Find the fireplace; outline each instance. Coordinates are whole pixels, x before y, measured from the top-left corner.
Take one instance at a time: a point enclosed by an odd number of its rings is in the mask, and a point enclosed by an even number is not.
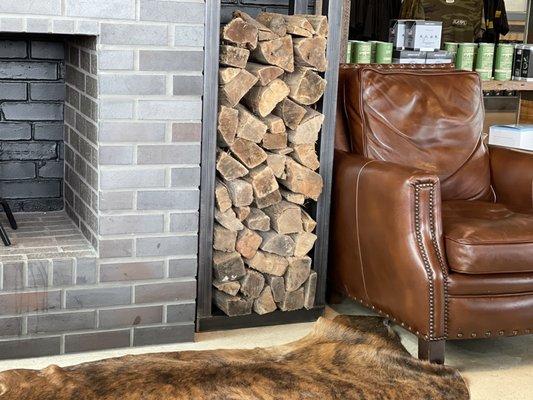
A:
[[[204,54],[204,23],[206,4],[198,2],[107,0],[50,0],[35,2],[4,0],[0,6],[0,196],[6,197],[15,212],[19,230],[11,230],[3,214],[0,219],[14,244],[0,247],[0,358],[18,358],[194,340],[197,259]]]

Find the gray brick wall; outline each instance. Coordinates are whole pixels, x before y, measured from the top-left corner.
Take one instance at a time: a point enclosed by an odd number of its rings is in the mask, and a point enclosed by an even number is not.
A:
[[[64,76],[66,83],[64,115],[64,202],[68,214],[98,251],[97,263],[79,259],[50,259],[45,262],[10,265],[10,258],[0,254],[0,358],[16,358],[193,340],[197,266],[200,153],[202,110],[205,0],[170,1],[166,0],[1,0],[0,5],[0,32],[22,32],[41,35],[60,34],[66,44]],[[8,132],[14,139],[1,138],[0,143],[36,139],[49,142],[47,146],[29,148],[47,158],[54,153],[53,143],[63,140],[63,132],[58,130],[53,121],[31,121],[31,130],[14,120],[0,127],[0,135]],[[58,50],[36,45],[31,49],[43,59],[40,68],[25,67],[25,75],[50,74],[50,59]],[[56,91],[43,84],[27,88],[41,103],[58,103]],[[8,85],[0,88],[9,98],[8,103],[20,103],[21,86]],[[27,161],[22,158],[5,173],[18,173],[24,181],[32,170],[20,166]],[[7,45],[0,49],[10,55],[0,61],[10,63],[20,57],[20,49]],[[58,163],[51,163],[41,170],[46,178],[58,172]],[[24,153],[17,146],[8,151],[1,147],[0,158]],[[9,69],[0,63],[0,82]],[[8,110],[15,119],[16,110]],[[50,82],[34,79],[38,84]]]
[[[98,90],[96,37],[69,39],[66,44],[67,53],[66,60],[66,78],[65,123],[66,130],[65,139],[65,209],[94,247],[98,248],[98,181],[99,177],[98,150]]]
[[[288,14],[288,8],[289,0],[222,0],[221,22],[225,23],[231,19],[232,13],[237,9],[242,10],[253,16],[257,15],[259,12],[264,11]],[[309,0],[309,13],[313,14],[315,1],[313,0]]]
[[[59,210],[63,208],[63,192],[62,188],[63,168],[63,101],[65,97],[64,65],[64,44],[62,40],[37,39],[31,40],[21,37],[0,40],[0,195],[7,198],[15,211],[44,211]]]

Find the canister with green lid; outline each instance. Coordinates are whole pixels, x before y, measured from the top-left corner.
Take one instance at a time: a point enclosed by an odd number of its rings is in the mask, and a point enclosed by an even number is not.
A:
[[[478,52],[477,52],[475,69],[479,74],[482,80],[486,81],[491,80],[492,76],[495,45],[492,43],[479,43]]]
[[[502,81],[506,81],[511,80],[513,67],[513,62],[514,50],[515,46],[511,44],[507,44],[499,43],[496,50],[496,55],[494,61],[494,76],[495,80]]]
[[[444,45],[444,50],[452,54],[452,62],[455,62],[455,58],[457,53],[458,47],[458,43],[450,42],[445,42]]]
[[[391,64],[392,62],[393,50],[393,43],[389,42],[378,42],[376,46],[376,53],[375,62],[378,64]]]
[[[472,71],[474,66],[474,61],[476,45],[475,43],[471,43],[460,43],[458,47],[455,61],[456,69],[461,70]]]
[[[357,40],[352,41],[352,46],[351,57],[352,63],[361,64],[367,64],[371,63],[372,59],[372,43],[368,42]]]
[[[371,63],[371,43],[362,41],[353,41],[352,54],[352,63],[361,64],[367,64]]]
[[[371,63],[375,63],[376,61],[376,54],[377,44],[381,42],[379,41],[373,40],[368,42],[371,44]]]
[[[351,39],[347,44],[346,61],[346,63],[352,63],[352,59],[353,47],[353,42]]]

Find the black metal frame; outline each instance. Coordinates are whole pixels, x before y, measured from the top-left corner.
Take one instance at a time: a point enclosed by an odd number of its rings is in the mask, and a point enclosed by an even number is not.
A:
[[[202,147],[201,197],[200,212],[199,257],[196,330],[201,331],[281,324],[316,320],[323,312],[325,305],[325,293],[327,274],[329,231],[329,223],[336,109],[338,76],[339,69],[342,14],[343,3],[338,1],[324,1],[322,9],[329,19],[330,28],[328,37],[327,56],[329,64],[325,77],[328,83],[321,105],[325,118],[320,141],[320,173],[324,181],[324,190],[316,205],[315,213],[317,222],[317,240],[315,246],[313,265],[318,275],[316,300],[314,309],[308,310],[301,310],[290,312],[279,311],[265,315],[254,314],[240,317],[230,317],[219,314],[212,308],[212,241],[214,221],[214,201],[217,123],[219,39],[220,13],[221,7],[220,0],[207,1],[206,22]],[[289,0],[289,8],[292,13],[307,13],[309,0]]]
[[[5,199],[0,197],[0,203],[7,217],[9,223],[12,229],[16,230],[18,227],[15,219],[9,205]],[[10,246],[11,242],[8,235],[6,231],[0,221],[0,237],[5,246]]]

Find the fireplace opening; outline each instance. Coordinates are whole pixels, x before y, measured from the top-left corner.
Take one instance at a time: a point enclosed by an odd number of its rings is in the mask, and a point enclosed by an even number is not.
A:
[[[12,247],[1,249],[0,254],[15,261],[37,258],[47,259],[79,257],[94,257],[98,233],[97,204],[98,200],[97,135],[98,108],[97,103],[97,81],[96,38],[91,36],[78,36],[21,34],[0,36],[0,197],[6,199],[19,223],[19,230],[11,230],[4,214],[0,219],[12,242]]]

